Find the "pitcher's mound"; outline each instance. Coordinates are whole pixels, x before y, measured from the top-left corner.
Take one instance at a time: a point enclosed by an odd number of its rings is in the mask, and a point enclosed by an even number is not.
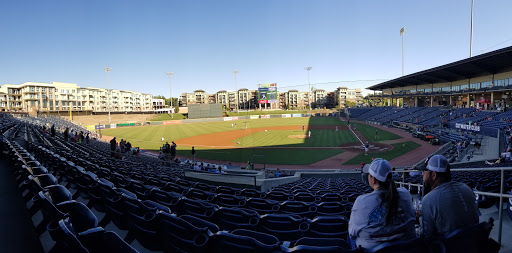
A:
[[[301,139],[305,139],[308,137],[305,135],[289,135],[288,138]]]

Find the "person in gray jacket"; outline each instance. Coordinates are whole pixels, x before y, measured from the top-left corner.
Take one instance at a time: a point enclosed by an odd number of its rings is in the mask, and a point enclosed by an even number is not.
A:
[[[445,157],[441,155],[434,155],[429,160],[425,170],[423,172],[423,179],[426,190],[432,190],[423,198],[421,212],[417,212],[417,216],[422,216],[422,230],[421,234],[423,237],[436,238],[446,235],[456,229],[476,224],[479,222],[478,209],[472,189],[463,183],[459,182],[451,181],[450,165]]]

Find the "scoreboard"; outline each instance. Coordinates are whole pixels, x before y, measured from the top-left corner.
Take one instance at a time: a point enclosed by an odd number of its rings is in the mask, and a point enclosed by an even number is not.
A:
[[[258,96],[259,104],[272,103],[277,103],[278,97],[277,84],[275,83],[267,83],[263,84],[259,84],[258,87]]]

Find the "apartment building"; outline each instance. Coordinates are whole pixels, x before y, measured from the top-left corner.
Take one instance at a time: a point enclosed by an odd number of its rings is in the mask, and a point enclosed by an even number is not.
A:
[[[342,108],[346,106],[346,101],[351,101],[357,104],[362,103],[362,97],[361,89],[349,89],[345,87],[338,87],[335,91],[329,92],[323,89],[314,89],[311,93],[305,92],[300,92],[297,90],[290,90],[287,92],[280,92],[278,98],[277,103],[267,104],[266,108],[291,109],[303,110],[308,108],[311,100],[311,104],[313,108],[333,108],[340,104]],[[249,90],[244,88],[237,91],[229,91],[223,90],[219,91],[214,94],[209,94],[202,90],[197,90],[192,93],[182,93],[180,100],[180,106],[186,107],[188,104],[207,103],[219,103],[224,105],[228,108],[235,109],[237,99],[239,109],[259,109],[265,108],[265,104],[259,104],[258,99],[258,90]]]
[[[7,84],[0,86],[0,110],[5,111],[39,112],[76,111],[107,112],[110,104],[110,112],[121,112],[152,111],[152,95],[138,92],[119,90],[108,90],[103,88],[81,87],[76,84],[55,82],[50,83],[27,82],[19,85]]]
[[[346,102],[349,101],[353,102],[357,104],[361,104],[363,99],[363,96],[361,92],[361,89],[357,88],[358,89],[349,89],[346,87],[338,87],[334,92],[334,100],[335,104],[339,106],[341,108],[345,108],[346,106]]]

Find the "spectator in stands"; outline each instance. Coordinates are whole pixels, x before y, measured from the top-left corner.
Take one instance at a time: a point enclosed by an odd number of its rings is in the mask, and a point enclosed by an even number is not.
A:
[[[86,144],[89,144],[90,136],[89,138],[89,133],[87,133],[85,138],[86,142]]]
[[[113,157],[113,153],[116,151],[117,145],[116,137],[112,137],[114,138],[110,141],[110,147],[112,155]]]
[[[507,151],[501,154],[500,158],[499,158],[494,162],[485,161],[486,164],[491,165],[496,164],[505,163],[512,160],[511,159],[512,153],[510,148],[508,148]]]
[[[475,201],[475,196],[470,187],[460,182],[451,181],[450,165],[445,157],[441,155],[434,155],[429,160],[425,170],[423,172],[423,180],[426,190],[432,190],[423,198],[421,211],[417,211],[417,215],[422,217],[422,236],[429,238],[437,238],[445,235],[459,228],[477,224],[479,221],[478,212],[478,208]]]
[[[56,126],[52,125],[50,131],[52,137],[55,137],[55,131],[56,133],[55,128],[55,127]]]
[[[164,159],[168,161],[169,159],[170,161],[170,151],[171,147],[167,141],[166,143],[163,147],[162,150],[164,154]]]
[[[170,154],[172,161],[175,158],[176,154],[176,150],[177,146],[175,142],[173,141],[172,140],[172,145],[170,147]]]
[[[66,141],[68,141],[69,133],[69,128],[66,128],[63,134],[65,142]]]
[[[355,240],[355,246],[367,249],[375,247],[385,242],[409,240],[416,237],[415,226],[415,213],[410,193],[403,188],[397,188],[392,178],[392,168],[388,161],[383,159],[375,159],[369,166],[368,184],[375,190],[371,193],[362,195],[357,198],[353,205],[349,223],[349,235],[351,240]]]
[[[131,153],[132,146],[130,142],[126,142],[125,146],[126,152],[130,152]]]
[[[421,172],[417,171],[413,171],[416,170],[417,170],[417,168],[414,164],[411,168],[411,170],[414,170],[408,174],[411,176],[409,177],[421,176]]]
[[[275,177],[278,178],[280,177],[281,173],[279,169],[280,168],[277,168],[275,173]]]
[[[119,142],[120,152],[123,153],[125,152],[125,143],[124,139],[121,139],[120,144]]]

